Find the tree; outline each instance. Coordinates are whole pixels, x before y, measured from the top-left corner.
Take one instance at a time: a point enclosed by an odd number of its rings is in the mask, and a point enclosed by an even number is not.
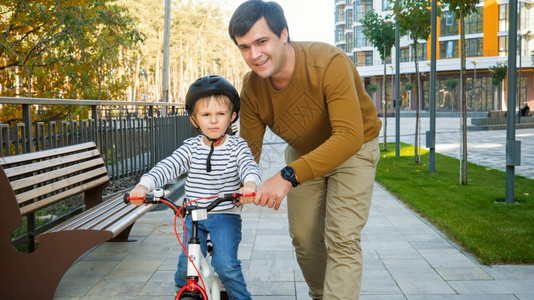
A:
[[[364,33],[369,41],[379,52],[382,60],[384,69],[382,87],[382,98],[384,118],[384,136],[383,149],[387,151],[387,111],[388,105],[386,95],[386,59],[391,56],[391,50],[395,43],[395,28],[393,22],[391,22],[392,17],[391,15],[387,15],[383,18],[372,10],[365,15],[363,19],[360,20],[364,28]],[[392,85],[391,89],[393,89]]]
[[[507,68],[507,62],[505,61],[500,61],[502,62],[497,62],[496,65],[489,67],[489,72],[492,79],[492,81],[493,85],[498,86],[498,98],[497,100],[499,104],[501,103],[502,85],[502,81],[506,78],[508,66]],[[500,105],[497,106],[500,107]]]
[[[466,79],[465,75],[466,67],[466,53],[465,30],[465,18],[473,13],[477,13],[476,5],[481,1],[477,0],[443,0],[443,4],[448,4],[450,11],[455,13],[455,17],[460,20],[460,51],[461,57],[460,80],[460,85],[461,89],[460,96],[462,123],[461,129],[462,134],[461,153],[462,151],[461,160],[461,174],[460,183],[463,185],[467,185],[467,110],[466,87]]]
[[[421,82],[418,64],[418,55],[417,55],[419,40],[427,40],[430,34],[431,16],[431,0],[396,0],[394,7],[395,20],[399,25],[400,31],[402,35],[408,34],[412,41],[412,49],[414,57],[414,61],[416,74],[416,84],[414,89],[416,96],[416,123],[415,134],[414,153],[415,163],[420,164],[419,137],[420,108],[421,98],[420,91]]]
[[[240,57],[240,53],[228,36],[226,16],[222,8],[223,2],[200,0],[172,0],[171,10],[170,63],[169,69],[170,73],[169,102],[181,102],[185,97],[189,84],[200,76],[212,74],[218,74],[226,78],[239,88],[242,79],[248,68],[245,63]],[[126,98],[138,101],[145,99],[152,101],[160,100],[161,85],[164,6],[163,1],[157,0],[119,0],[120,4],[128,8],[129,14],[138,23],[137,28],[145,38],[145,42],[135,49],[128,49],[124,54],[124,59],[128,67],[125,73],[130,84]]]
[[[454,111],[454,107],[455,101],[457,104],[457,100],[455,91],[460,81],[454,78],[450,78],[448,79],[447,79],[445,83],[444,83],[447,88],[449,88],[452,93],[451,100],[451,111]]]
[[[89,2],[80,0],[64,1],[45,0],[39,1],[7,0],[0,5],[1,16],[0,21],[0,70],[4,70],[0,79],[1,84],[11,86],[18,83],[13,78],[21,77],[25,78],[25,95],[39,97],[98,98],[102,90],[115,91],[123,87],[114,87],[112,83],[103,88],[102,82],[113,82],[102,77],[104,69],[112,70],[114,66],[113,60],[117,57],[116,52],[119,47],[133,46],[140,38],[135,32],[133,20],[126,16],[125,9],[115,5],[114,0],[94,0]],[[96,77],[100,84],[92,85]],[[6,95],[15,95],[13,91]]]
[[[159,0],[93,0],[89,1],[75,0],[64,1],[48,0],[33,1],[5,0],[0,3],[0,95],[5,96],[30,95],[34,97],[88,99],[115,99],[141,101],[156,101],[160,100],[163,36],[164,4]],[[222,2],[202,0],[172,0],[170,60],[170,102],[179,102],[184,98],[189,84],[198,77],[210,74],[220,74],[235,84],[238,89],[248,68],[227,33],[227,19]]]

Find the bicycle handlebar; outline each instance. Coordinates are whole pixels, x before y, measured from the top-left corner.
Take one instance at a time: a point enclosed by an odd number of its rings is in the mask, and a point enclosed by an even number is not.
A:
[[[208,212],[214,209],[218,205],[223,202],[226,201],[238,202],[240,197],[255,196],[256,193],[226,193],[219,196],[205,208]],[[162,196],[155,196],[151,194],[148,194],[142,197],[129,197],[129,193],[125,193],[123,202],[128,205],[133,200],[143,200],[143,203],[148,204],[157,204],[162,203],[161,199],[162,200],[168,200]],[[186,208],[187,211],[187,207]]]

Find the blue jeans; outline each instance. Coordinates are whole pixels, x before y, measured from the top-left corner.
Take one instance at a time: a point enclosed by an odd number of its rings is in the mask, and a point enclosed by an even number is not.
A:
[[[240,261],[237,257],[239,244],[242,237],[241,226],[242,228],[242,221],[240,215],[236,214],[222,213],[216,214],[208,214],[208,220],[199,221],[198,228],[198,236],[201,242],[201,250],[205,257],[207,251],[206,246],[207,232],[209,232],[213,246],[213,250],[212,265],[218,274],[228,293],[231,299],[252,299],[250,294],[246,287]],[[187,266],[188,258],[182,250],[178,263],[178,269],[175,274],[175,282],[177,286],[182,286],[186,285],[187,279]],[[186,221],[187,233],[189,239],[191,235],[192,220],[190,216],[187,216]]]

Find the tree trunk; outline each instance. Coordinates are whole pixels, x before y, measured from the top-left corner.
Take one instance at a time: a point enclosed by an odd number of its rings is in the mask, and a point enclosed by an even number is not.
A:
[[[27,82],[27,97],[32,97],[32,73],[24,64],[24,69],[26,74]]]

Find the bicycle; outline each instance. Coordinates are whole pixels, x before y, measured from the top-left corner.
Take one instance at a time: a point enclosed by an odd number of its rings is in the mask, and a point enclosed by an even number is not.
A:
[[[208,212],[224,201],[232,201],[234,204],[238,202],[240,197],[254,196],[256,193],[248,193],[244,194],[236,193],[231,193],[205,197],[185,202],[179,209],[172,201],[164,197],[164,193],[162,189],[155,189],[152,194],[149,194],[144,197],[129,197],[128,193],[124,195],[124,203],[129,204],[131,200],[142,200],[146,204],[155,204],[164,203],[175,211],[174,226],[175,234],[180,245],[188,257],[187,274],[187,284],[180,289],[175,296],[175,300],[224,300],[229,299],[228,295],[218,275],[214,270],[209,259],[213,254],[209,233],[207,237],[207,257],[202,254],[200,240],[198,236],[198,222],[208,218]],[[176,225],[177,218],[180,217],[184,232],[184,240],[187,240],[187,232],[184,217],[189,214],[192,218],[192,235],[189,239],[187,250],[180,240]],[[194,202],[205,199],[215,199],[207,207],[203,208],[193,205]]]

